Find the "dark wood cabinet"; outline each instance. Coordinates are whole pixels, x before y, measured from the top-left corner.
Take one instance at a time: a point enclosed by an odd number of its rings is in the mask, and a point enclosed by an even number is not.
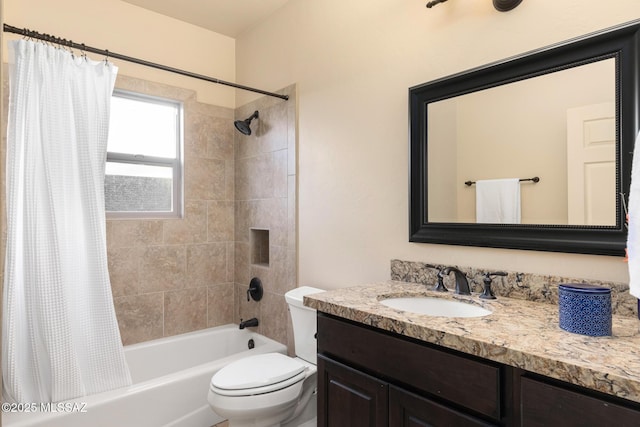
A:
[[[543,427],[552,426],[575,427],[603,426],[632,427],[640,426],[640,414],[638,410],[562,387],[535,379],[521,377],[521,395],[522,427]]]
[[[501,385],[500,365],[494,363],[481,361],[440,350],[435,347],[319,313],[318,321],[318,426],[341,426],[483,426],[498,425],[502,417],[500,393]]]
[[[380,427],[388,425],[388,384],[354,369],[319,355],[318,360],[318,425],[338,427]]]
[[[318,427],[385,426],[431,426],[435,427],[494,426],[534,427],[538,426],[593,427],[614,425],[618,427],[640,426],[640,404],[558,381],[511,367],[322,313],[318,313]]]

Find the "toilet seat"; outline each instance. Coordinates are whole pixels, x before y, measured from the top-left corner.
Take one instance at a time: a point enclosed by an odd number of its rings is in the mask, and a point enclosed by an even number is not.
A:
[[[210,388],[212,392],[225,396],[248,396],[273,392],[290,386],[305,379],[307,366],[300,361],[279,353],[268,353],[247,357],[231,363],[212,376]]]

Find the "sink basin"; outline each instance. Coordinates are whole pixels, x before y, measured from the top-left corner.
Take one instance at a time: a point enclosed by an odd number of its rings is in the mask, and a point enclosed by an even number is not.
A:
[[[391,308],[414,313],[432,316],[445,317],[481,317],[492,313],[491,311],[478,306],[463,302],[440,298],[422,297],[409,297],[407,298],[390,298],[379,301],[380,303]]]

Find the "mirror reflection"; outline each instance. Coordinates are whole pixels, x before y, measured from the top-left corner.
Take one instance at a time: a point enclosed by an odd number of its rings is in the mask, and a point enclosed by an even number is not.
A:
[[[614,57],[559,71],[430,103],[426,106],[428,143],[426,184],[428,205],[425,221],[429,223],[490,223],[616,226],[616,65]],[[528,181],[518,182],[493,181],[526,179],[539,176],[539,182]],[[474,181],[473,185],[464,185],[468,181]]]

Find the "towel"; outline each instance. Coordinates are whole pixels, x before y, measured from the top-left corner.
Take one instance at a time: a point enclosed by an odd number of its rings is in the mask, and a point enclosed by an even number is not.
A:
[[[476,181],[476,223],[518,224],[521,222],[520,191],[519,178],[510,178],[508,179],[482,180]]]
[[[635,143],[632,167],[631,180],[628,209],[628,231],[627,240],[628,262],[629,275],[630,279],[629,286],[629,293],[639,299],[640,297],[640,134],[638,134]]]

